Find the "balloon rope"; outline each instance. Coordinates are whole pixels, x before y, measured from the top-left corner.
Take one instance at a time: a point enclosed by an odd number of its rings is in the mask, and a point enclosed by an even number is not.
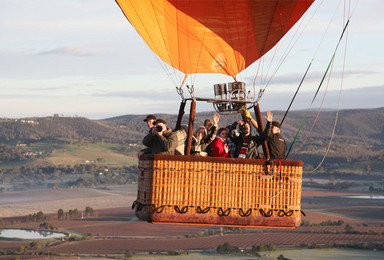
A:
[[[287,45],[287,49],[286,47],[285,50],[282,54],[281,58],[277,62],[277,64],[275,68],[272,72],[272,73],[267,80],[267,75],[266,78],[267,82],[265,83],[264,90],[269,86],[271,82],[275,77],[281,66],[282,66],[289,55],[294,48],[297,43],[308,26],[309,26],[310,22],[318,11],[321,5],[323,4],[324,0],[323,0],[317,8],[309,19],[309,22],[304,25],[304,19],[300,19],[299,23],[296,26],[297,30],[296,28],[291,38]],[[307,17],[308,12],[305,12],[302,18]],[[276,45],[276,49],[280,46]]]
[[[156,31],[158,30],[152,30],[156,33],[155,37],[149,37],[150,40],[152,45],[155,50],[154,52],[150,47],[149,47],[153,55],[166,74],[173,83],[173,84],[177,86],[178,84],[172,76],[177,74],[177,70],[171,66],[170,66],[173,71],[172,73],[172,71],[167,68],[169,68],[166,64],[162,63],[162,60],[154,53],[159,51],[159,49],[155,41],[156,36],[159,39],[163,39],[163,41],[159,41],[159,43],[164,43],[165,39],[164,35],[158,32]],[[149,12],[144,12],[146,16],[142,17],[137,13],[135,8],[132,5],[131,8],[136,14],[141,24],[145,29],[145,32],[150,36],[149,27],[145,26],[143,21],[144,19],[148,19],[148,21],[152,21],[149,18]],[[169,60],[172,64],[176,63],[173,60],[168,48],[166,44],[162,45],[167,51]],[[159,22],[157,15],[156,18],[157,24],[153,23],[150,23],[150,28],[154,29],[158,28],[160,23]],[[142,2],[138,1],[137,2],[138,4],[142,10],[145,10],[145,7],[143,7]],[[153,13],[154,13],[155,7],[154,7],[152,2],[151,1],[151,5]]]
[[[302,147],[311,133],[317,121],[322,108],[323,104],[325,100],[325,99],[329,84],[330,77],[329,75],[328,80],[327,87],[326,87],[321,104],[318,110],[317,114],[313,123],[310,129],[302,142],[300,146],[291,157],[292,158]],[[332,66],[333,68],[333,63]],[[329,74],[331,75],[331,73]],[[332,72],[332,69],[331,70]]]
[[[344,80],[345,68],[347,52],[348,35],[348,31],[347,30],[346,42],[345,40],[344,58],[342,74],[339,93],[338,99],[337,110],[336,114],[335,119],[333,130],[331,136],[326,152],[325,152],[323,157],[319,164],[311,171],[305,173],[312,173],[314,172],[321,166],[325,159],[329,151],[334,137],[336,125],[337,125],[340,108],[340,104],[341,96],[343,85]]]
[[[307,74],[313,62],[313,60],[312,60],[307,68],[307,69],[297,89],[290,103],[288,108],[285,113],[281,122],[280,121],[280,125],[282,125],[292,105],[294,101],[299,90],[300,89],[303,82],[306,77]]]
[[[310,106],[305,115],[293,141],[290,146],[288,151],[287,156],[288,157],[293,147],[294,143],[295,143],[300,132],[306,119],[311,108],[323,83],[326,76],[327,75],[332,63],[334,62],[334,59],[339,46],[341,41],[348,26],[349,22],[349,20],[348,20],[343,30],[341,35],[334,52],[330,61],[325,72],[317,90],[313,98]]]
[[[282,125],[283,121],[284,121],[286,116],[289,111],[292,104],[305,78],[315,58],[316,57],[321,45],[325,38],[326,32],[327,32],[334,17],[335,17],[337,8],[334,13],[331,20],[330,21],[325,32],[324,33],[321,40],[316,48],[314,55],[303,77],[295,94],[280,124]],[[324,0],[323,0],[317,8],[314,14],[317,13],[321,5],[323,4]],[[310,18],[313,19],[313,16]],[[344,21],[343,19],[343,23],[344,25]]]
[[[185,74],[185,76],[180,86],[180,88],[182,88],[188,76],[188,74]]]
[[[287,42],[287,46],[281,56],[276,62],[278,63],[270,75],[272,61],[275,60],[275,56],[280,48],[280,41],[274,48],[275,50],[273,56],[266,74],[263,80],[263,73],[261,76],[260,85],[264,85],[264,87],[260,87],[260,92],[264,92],[274,78],[276,74],[284,62],[287,58],[294,47],[310,23],[310,22],[323,4],[324,0],[322,0],[312,15],[308,18],[309,22],[304,25],[304,18],[308,16],[308,12],[306,12],[300,20],[293,33],[291,39]],[[254,77],[253,82],[254,91],[255,90],[256,80],[258,76],[259,72],[260,64],[261,59],[259,59],[259,65],[257,69],[257,73]],[[260,96],[258,100],[260,100]]]

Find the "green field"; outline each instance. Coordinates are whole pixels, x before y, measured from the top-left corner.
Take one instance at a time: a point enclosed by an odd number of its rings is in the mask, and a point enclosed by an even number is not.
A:
[[[96,163],[100,162],[106,165],[115,166],[129,166],[134,164],[138,161],[134,159],[136,158],[126,156],[120,153],[119,152],[120,148],[120,144],[103,143],[105,144],[97,143],[88,143],[81,145],[66,144],[63,148],[64,149],[54,150],[50,156],[46,158],[53,164],[58,165],[60,164],[65,165],[71,165],[83,163],[87,163],[91,162]]]
[[[80,142],[76,140],[69,140],[62,139],[61,142],[37,142],[29,144],[26,148],[27,149],[34,152],[42,152],[46,154],[40,158],[14,162],[1,163],[0,167],[7,168],[24,166],[63,165],[74,165],[88,163],[100,164],[113,167],[120,167],[129,166],[137,164],[137,159],[133,156],[129,156],[122,154],[122,145],[114,143],[98,142],[93,143],[89,142]]]

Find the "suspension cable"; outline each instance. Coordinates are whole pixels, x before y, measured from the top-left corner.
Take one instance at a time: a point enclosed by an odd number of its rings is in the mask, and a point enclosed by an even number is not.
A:
[[[272,74],[269,78],[269,79],[264,88],[265,90],[270,84],[270,83],[274,78],[276,74],[295,46],[310,23],[311,22],[306,23],[306,24],[302,30],[300,32],[300,29],[303,24],[303,18],[298,25],[298,27],[291,39],[281,58]],[[309,21],[311,21],[322,5],[324,1],[325,0],[323,0],[319,5],[312,15],[309,19]],[[306,12],[305,15],[307,14]]]
[[[341,80],[339,93],[338,98],[337,108],[336,113],[335,120],[331,136],[327,149],[323,156],[322,161],[321,159],[320,163],[311,171],[305,173],[312,173],[319,169],[324,161],[330,149],[335,133],[336,125],[337,125],[340,108],[341,95],[343,87],[344,78],[345,70],[346,58],[347,54],[348,36],[348,30],[346,33],[346,37],[344,53],[344,57],[342,75]]]
[[[265,79],[261,79],[260,85],[265,87],[260,87],[259,95],[257,101],[254,102],[257,103],[260,101],[261,96],[269,85],[272,80],[275,76],[278,71],[302,35],[322,5],[325,0],[322,0],[309,19],[309,21],[303,28],[304,18],[299,22],[297,28],[294,32],[286,48],[279,61],[277,61],[277,66],[272,73],[268,80],[269,70],[270,72],[272,62],[275,58],[278,49],[280,49],[280,42],[274,47],[275,49],[274,53],[272,57],[272,60],[265,76]],[[254,95],[255,96],[255,91],[256,79],[258,76],[260,68],[260,64],[262,63],[262,59],[259,59],[259,63],[256,74],[253,81]],[[316,56],[317,51],[316,51],[314,56]],[[319,49],[320,42],[317,49]],[[303,14],[307,16],[307,13]],[[311,62],[312,64],[314,57]],[[300,84],[301,85],[302,81]]]
[[[309,109],[307,110],[305,115],[293,141],[290,146],[287,154],[287,158],[290,153],[293,147],[302,128],[310,110],[313,104],[322,85],[326,76],[327,75],[332,63],[333,63],[337,51],[341,41],[343,37],[348,26],[350,20],[348,20],[344,27],[344,28],[337,44],[334,52],[326,70],[314,96],[310,105]]]
[[[291,158],[295,156],[295,155],[302,147],[305,143],[307,139],[311,133],[318,119],[320,113],[322,109],[324,103],[328,88],[330,79],[331,77],[333,66],[334,63],[333,62],[328,78],[327,86],[324,93],[322,101],[319,107],[318,111],[310,129],[302,142],[299,148],[296,149],[296,150],[291,157]]]
[[[307,69],[297,89],[287,109],[285,113],[281,122],[280,121],[280,125],[282,125],[294,101],[299,90],[300,89],[303,82],[306,77],[307,74],[313,62],[313,58],[312,60],[307,68]]]

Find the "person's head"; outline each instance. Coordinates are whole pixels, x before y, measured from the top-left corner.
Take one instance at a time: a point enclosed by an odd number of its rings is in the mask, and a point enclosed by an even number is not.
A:
[[[226,139],[228,135],[228,131],[227,128],[220,128],[217,133],[217,136],[224,140]]]
[[[273,134],[281,133],[280,132],[280,126],[281,126],[279,122],[275,121],[272,122],[272,126],[271,130]]]
[[[240,131],[246,136],[250,135],[251,131],[251,126],[249,122],[248,121],[244,121],[244,124],[239,126]]]
[[[162,131],[167,129],[167,127],[166,122],[162,119],[158,119],[153,123],[154,125],[154,127],[156,127],[157,132],[162,132]]]
[[[207,131],[205,127],[203,126],[201,126],[195,131],[194,136],[199,140],[206,138],[207,135]]]
[[[203,124],[206,129],[209,130],[213,125],[213,121],[210,119],[205,119],[204,124]]]
[[[153,115],[148,115],[143,121],[147,123],[148,128],[152,128],[154,124],[155,120],[156,122],[156,117]]]

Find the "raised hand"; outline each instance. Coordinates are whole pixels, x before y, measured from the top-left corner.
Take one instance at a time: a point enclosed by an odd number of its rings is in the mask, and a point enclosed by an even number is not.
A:
[[[265,118],[268,122],[272,122],[273,118],[273,113],[271,111],[267,111],[267,116],[266,114]]]
[[[213,121],[215,126],[216,126],[217,128],[218,124],[220,118],[220,115],[217,113],[216,112],[213,116]]]

